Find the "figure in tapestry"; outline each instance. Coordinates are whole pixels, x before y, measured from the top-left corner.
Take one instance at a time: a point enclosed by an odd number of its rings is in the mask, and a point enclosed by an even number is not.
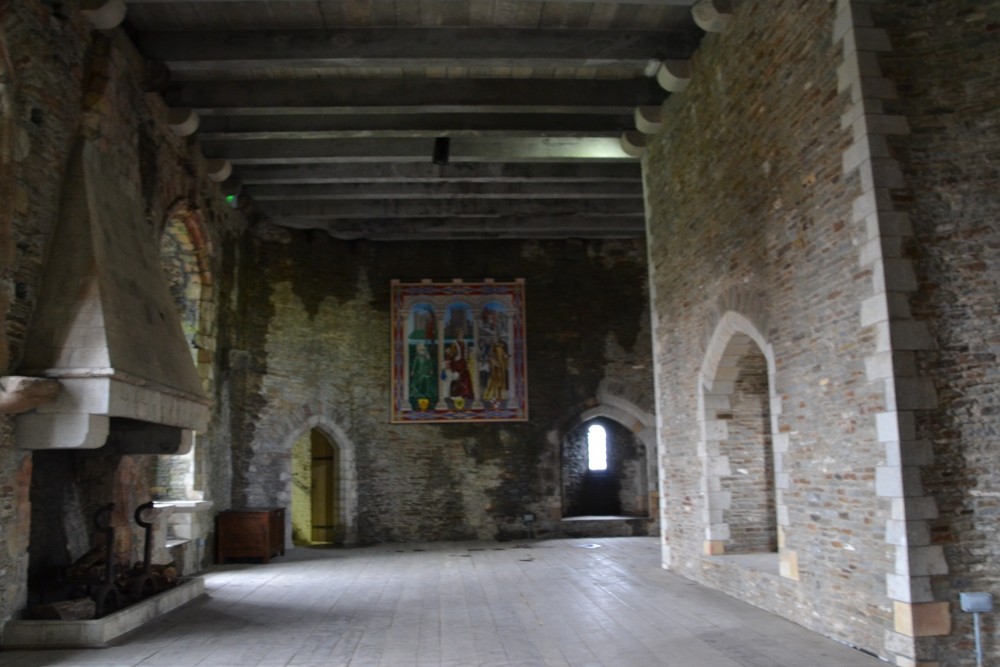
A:
[[[436,340],[437,319],[433,310],[429,305],[420,304],[412,310],[408,339],[410,356],[408,396],[412,409],[425,410],[434,405],[438,399]]]

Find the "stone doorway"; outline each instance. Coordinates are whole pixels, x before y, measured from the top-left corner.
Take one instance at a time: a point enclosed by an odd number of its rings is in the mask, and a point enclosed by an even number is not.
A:
[[[292,451],[292,509],[291,514],[293,543],[299,546],[322,544],[343,544],[344,533],[340,503],[341,491],[339,448],[321,431],[314,428],[307,432],[294,443]]]

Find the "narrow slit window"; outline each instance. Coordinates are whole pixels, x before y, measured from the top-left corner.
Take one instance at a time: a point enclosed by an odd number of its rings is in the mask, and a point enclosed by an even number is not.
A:
[[[605,428],[599,425],[591,425],[588,430],[587,436],[588,444],[588,469],[591,471],[603,471],[607,470],[607,436]]]

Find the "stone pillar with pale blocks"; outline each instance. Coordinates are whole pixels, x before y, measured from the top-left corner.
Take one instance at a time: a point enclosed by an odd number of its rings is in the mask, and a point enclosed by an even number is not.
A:
[[[908,215],[895,209],[889,192],[904,185],[902,170],[888,149],[888,136],[909,133],[906,118],[885,113],[884,101],[897,97],[893,83],[882,76],[878,55],[893,50],[887,34],[873,25],[869,0],[838,0],[833,39],[842,44],[843,61],[838,70],[839,91],[850,93],[850,106],[842,118],[842,129],[851,133],[853,141],[843,154],[844,177],[859,177],[862,192],[853,205],[853,222],[862,228],[865,240],[859,249],[859,267],[872,275],[871,296],[861,304],[860,326],[875,330],[878,348],[865,362],[868,382],[883,393],[885,410],[875,416],[878,438],[884,449],[884,460],[876,469],[876,494],[888,500],[891,510],[885,526],[885,542],[895,553],[895,569],[886,574],[886,593],[892,604],[893,628],[886,633],[886,647],[899,666],[934,667],[938,663],[921,661],[920,638],[951,633],[950,603],[935,599],[929,578],[949,573],[941,545],[932,545],[928,520],[937,518],[936,500],[922,488],[921,467],[934,464],[931,443],[917,439],[914,411],[937,408],[937,399],[931,378],[918,375],[915,352],[933,348],[934,340],[925,323],[912,318],[908,298],[918,287],[911,261],[902,254],[903,245],[912,232]]]

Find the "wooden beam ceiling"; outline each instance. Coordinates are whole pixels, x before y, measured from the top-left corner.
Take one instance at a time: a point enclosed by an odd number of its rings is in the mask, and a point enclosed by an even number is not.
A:
[[[702,38],[690,11],[696,0],[423,0],[403,3],[386,0],[347,3],[337,0],[128,0],[128,30],[153,71],[170,75],[151,78],[169,106],[188,121],[177,132],[198,128],[196,138],[207,158],[233,166],[226,192],[240,191],[266,221],[292,228],[321,229],[337,237],[388,240],[463,238],[546,238],[643,236],[644,222],[641,171],[633,141],[621,142],[623,133],[636,131],[635,109],[643,108],[643,129],[655,128],[658,109],[669,94],[656,79],[662,61],[688,61]],[[432,164],[436,140],[448,138],[447,162]]]

